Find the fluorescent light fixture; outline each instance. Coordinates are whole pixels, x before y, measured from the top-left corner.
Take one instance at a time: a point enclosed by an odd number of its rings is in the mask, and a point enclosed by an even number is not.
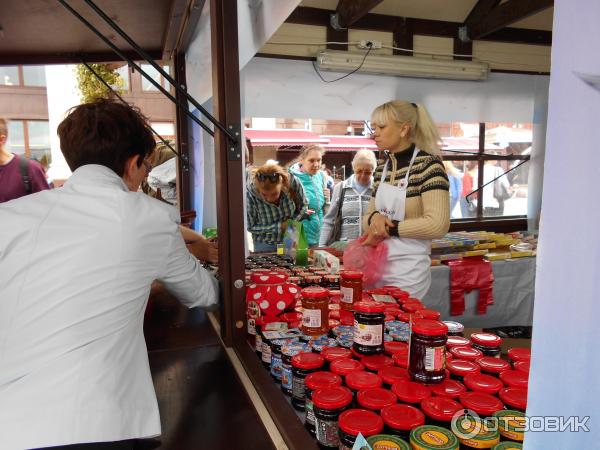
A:
[[[486,80],[489,72],[489,65],[481,62],[423,57],[392,55],[381,55],[369,54],[358,72],[423,78],[465,80]],[[357,53],[341,51],[323,50],[317,54],[317,65],[320,70],[324,70],[340,72],[349,72],[359,67],[365,57],[365,53]]]

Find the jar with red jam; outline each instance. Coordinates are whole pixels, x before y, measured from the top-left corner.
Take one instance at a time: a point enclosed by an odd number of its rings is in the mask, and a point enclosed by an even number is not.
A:
[[[529,362],[531,358],[531,350],[527,348],[520,348],[516,347],[514,348],[510,348],[507,353],[509,362],[512,364],[519,361],[524,361]]]
[[[505,386],[510,387],[519,387],[527,389],[528,387],[528,379],[529,375],[525,372],[514,370],[508,370],[500,373],[499,377]]]
[[[381,410],[380,414],[384,422],[386,434],[397,436],[407,441],[409,440],[411,430],[423,425],[425,422],[425,415],[416,407],[404,404],[396,404],[391,406],[386,407]]]
[[[395,383],[392,387],[392,391],[396,396],[400,402],[411,404],[414,406],[418,407],[423,400],[431,396],[431,390],[426,386],[420,383],[406,380],[406,381],[403,380]]]
[[[480,373],[480,368],[478,364],[472,361],[468,361],[459,359],[456,359],[451,361],[447,364],[447,368],[449,372],[452,379],[458,381],[462,383],[466,375]]]
[[[353,356],[350,350],[342,347],[326,347],[321,351],[321,355],[325,358],[325,365],[327,369],[331,363],[339,359],[349,359]]]
[[[320,447],[337,449],[340,443],[339,438],[339,417],[350,405],[352,401],[352,394],[349,389],[342,387],[333,387],[315,391],[312,396],[314,414],[315,416],[315,425],[316,437]]]
[[[374,373],[367,372],[363,371],[354,371],[345,376],[345,384],[352,392],[354,398],[358,391],[365,389],[373,388],[377,388],[382,386],[382,380],[380,376]]]
[[[340,386],[342,385],[342,380],[340,376],[326,371],[319,371],[309,374],[305,379],[306,394],[305,409],[306,412],[304,425],[311,435],[315,437],[315,418],[313,408],[312,396],[313,392],[319,389],[323,389]]]
[[[347,358],[343,358],[334,361],[330,363],[330,371],[343,377],[345,377],[349,374],[353,372],[360,372],[364,371],[364,365],[360,361],[353,359]]]
[[[371,388],[358,391],[356,398],[357,403],[359,407],[376,412],[378,412],[383,408],[397,403],[397,399],[394,393],[387,389],[379,387],[381,388]]]
[[[488,356],[484,356],[476,360],[476,363],[479,364],[482,373],[498,377],[503,371],[510,370],[511,366],[508,362],[502,359]]]
[[[321,355],[314,353],[306,353],[302,352],[292,357],[292,397],[291,402],[294,408],[301,411],[305,409],[306,392],[305,381],[306,376],[321,369],[324,363],[324,359]]]
[[[459,398],[460,402],[465,408],[470,409],[478,414],[481,418],[490,417],[496,412],[504,409],[504,404],[498,398],[491,395],[479,392],[469,392],[462,394]]]
[[[341,300],[341,307],[346,310],[354,311],[354,304],[362,300],[363,286],[363,273],[359,271],[341,271],[339,282],[340,290],[342,295]]]
[[[467,346],[457,346],[449,348],[449,353],[453,355],[453,357],[462,360],[475,362],[475,361],[483,356],[483,353],[479,350],[473,347]]]
[[[453,347],[462,346],[471,346],[471,343],[469,339],[459,336],[451,336],[449,335],[447,340],[446,347],[449,349]]]
[[[365,356],[361,358],[361,362],[365,365],[366,370],[373,372],[377,372],[385,367],[394,367],[394,362],[392,358],[381,354],[379,355]]]
[[[460,337],[464,336],[464,325],[458,322],[454,321],[444,321],[448,328],[448,336],[460,336]]]
[[[301,297],[303,312],[301,331],[308,336],[317,336],[327,334],[329,330],[328,319],[329,291],[321,287],[315,286],[302,289],[301,293]]]
[[[500,390],[498,394],[501,401],[510,409],[517,410],[521,412],[525,412],[527,405],[527,396],[528,392],[527,389],[518,387],[505,387]]]
[[[382,418],[374,412],[363,409],[352,409],[344,412],[339,416],[339,435],[340,441],[339,450],[351,450],[354,446],[358,434],[362,434],[365,438],[371,436],[379,434],[383,430],[384,424]]]
[[[384,331],[385,305],[381,303],[360,301],[354,304],[354,322],[353,345],[354,351],[361,355],[372,355],[384,353]]]
[[[282,358],[281,369],[281,389],[286,395],[291,396],[293,392],[292,358],[299,353],[304,352],[310,352],[309,345],[298,342],[294,342],[289,344],[282,346],[281,351]]]
[[[424,399],[421,403],[421,411],[426,415],[426,424],[436,426],[438,426],[450,429],[451,421],[455,414],[463,409],[462,405],[458,402],[448,397],[439,397],[431,397]]]
[[[398,341],[388,341],[384,342],[384,353],[389,356],[391,357],[392,356],[396,353],[404,351],[408,346],[408,344],[404,342]]]
[[[340,290],[340,284],[339,282],[340,276],[335,274],[328,274],[323,276],[322,282],[322,286],[328,289],[333,290]]]
[[[399,381],[410,381],[410,376],[407,369],[395,366],[390,367],[385,367],[379,370],[378,374],[382,379],[384,388],[391,389],[392,385]]]
[[[503,386],[503,383],[497,378],[490,375],[480,374],[471,374],[464,377],[464,383],[466,387],[470,390],[474,392],[480,392],[493,395],[497,394]]]
[[[445,346],[447,338],[447,327],[443,322],[424,319],[420,319],[413,321],[410,344],[409,373],[412,379],[421,383],[432,384],[442,382],[445,377]]]
[[[463,393],[467,392],[467,389],[464,384],[458,381],[450,379],[446,379],[441,383],[431,386],[432,395],[436,396],[447,397],[452,399],[456,399]]]
[[[470,337],[472,343],[472,347],[476,349],[481,351],[483,355],[493,357],[500,358],[501,352],[501,345],[503,341],[500,337],[494,334],[490,333],[473,333]]]

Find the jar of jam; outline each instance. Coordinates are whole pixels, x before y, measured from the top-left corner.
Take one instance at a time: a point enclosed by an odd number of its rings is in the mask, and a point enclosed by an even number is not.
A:
[[[395,353],[403,351],[408,348],[408,344],[404,342],[398,341],[387,341],[385,342],[384,343],[384,353],[390,357],[394,355]]]
[[[362,409],[351,409],[342,413],[339,417],[339,435],[340,441],[339,450],[351,450],[354,446],[358,434],[362,434],[365,438],[371,436],[379,434],[383,430],[384,424],[382,418],[374,412]]]
[[[409,439],[411,430],[417,427],[422,426],[425,422],[425,416],[421,411],[413,406],[402,404],[395,404],[395,405],[384,407],[380,413],[385,425],[385,432],[392,435],[397,436],[408,441]]]
[[[473,347],[467,346],[457,346],[449,348],[449,353],[453,355],[453,357],[461,360],[470,361],[475,361],[483,356],[483,353],[479,350]]]
[[[378,413],[382,408],[398,403],[395,394],[389,390],[384,388],[370,388],[358,391],[356,396],[357,404],[361,407]]]
[[[342,296],[341,299],[341,305],[344,310],[354,310],[354,304],[362,301],[363,287],[363,273],[359,271],[341,271],[340,276],[339,283]]]
[[[262,352],[262,335],[261,331],[262,325],[262,321],[259,317],[255,323],[255,328],[256,332],[255,337],[255,353],[260,356],[261,356]]]
[[[315,437],[315,418],[313,408],[312,395],[315,390],[340,386],[342,385],[342,381],[341,377],[330,372],[323,371],[320,371],[309,374],[305,379],[306,393],[305,410],[306,412],[304,425],[311,435]]]
[[[409,363],[409,350],[408,345],[406,348],[395,352],[392,358],[396,366],[408,369]]]
[[[286,395],[291,396],[293,392],[293,388],[292,357],[301,352],[310,352],[309,345],[298,342],[295,342],[290,344],[282,346],[281,352],[282,354],[281,379],[281,389]]]
[[[316,438],[320,446],[326,448],[333,448],[337,449],[339,445],[339,426],[338,422],[340,414],[344,412],[349,406],[352,400],[352,394],[346,387],[333,387],[315,391],[312,396],[315,419]]]
[[[525,412],[527,405],[527,389],[523,388],[515,387],[507,387],[500,389],[498,395],[501,401],[510,408],[518,411]]]
[[[520,442],[523,442],[524,438],[525,426],[526,421],[524,412],[512,410],[503,410],[495,413],[493,415],[498,421],[498,430],[500,433],[502,439]]]
[[[502,382],[497,378],[493,376],[489,375],[481,374],[472,374],[464,376],[464,383],[466,387],[472,391],[476,392],[480,392],[493,395],[498,393],[503,386]]]
[[[505,371],[510,370],[510,364],[506,361],[502,359],[488,356],[484,356],[476,360],[476,363],[479,364],[482,373],[498,377],[501,372]]]
[[[331,290],[340,290],[339,275],[333,274],[328,274],[324,276],[323,277],[323,287],[325,287]]]
[[[494,334],[488,333],[474,333],[470,336],[473,348],[479,350],[486,356],[495,357],[500,358],[501,350],[501,345],[503,341],[500,337]]]
[[[271,343],[269,339],[268,339],[262,334],[261,356],[261,360],[264,367],[268,370],[270,370],[272,354]]]
[[[529,374],[530,368],[530,361],[517,361],[513,363],[513,366],[514,370],[521,371],[525,373]]]
[[[354,304],[354,325],[353,348],[359,355],[372,355],[384,353],[384,313],[385,307],[383,304],[375,302],[366,302],[362,301]]]
[[[353,372],[360,372],[364,371],[364,366],[361,362],[354,359],[344,358],[333,361],[330,365],[330,369],[332,372],[344,377]]]
[[[410,440],[411,448],[415,450],[459,450],[459,442],[456,436],[448,429],[432,425],[423,425],[412,430],[410,434]]]
[[[410,376],[407,369],[395,366],[390,367],[384,367],[379,370],[378,374],[382,379],[384,388],[391,389],[392,385],[399,381],[405,380],[410,381]]]
[[[409,313],[409,314],[419,312],[426,309],[426,307],[420,302],[405,302],[402,306],[403,311]]]
[[[346,348],[335,346],[337,347],[326,347],[321,351],[321,355],[325,358],[325,361],[327,366],[333,362],[339,359],[349,359],[353,356],[350,350]]]
[[[395,394],[399,401],[417,406],[425,399],[431,396],[431,390],[426,386],[416,382],[404,380],[392,384],[392,392]]]
[[[361,358],[361,362],[365,365],[366,370],[373,372],[377,372],[385,367],[394,367],[394,362],[392,358],[381,354],[379,355],[365,356]]]
[[[437,311],[429,309],[422,309],[416,312],[422,317],[420,318],[431,320],[439,320],[441,313]]]
[[[462,405],[456,401],[446,397],[439,397],[431,397],[424,399],[421,403],[421,411],[425,414],[428,425],[434,425],[450,429],[452,419],[457,412],[463,409]]]
[[[445,377],[445,346],[447,338],[447,326],[442,322],[433,320],[419,319],[414,321],[412,328],[410,347],[409,372],[413,380],[423,383],[430,384],[438,383],[443,381]]]
[[[386,434],[378,434],[367,438],[367,442],[370,446],[372,450],[410,450],[410,446],[406,441],[402,439],[397,436]]]
[[[270,372],[272,376],[276,382],[281,382],[282,370],[282,355],[281,350],[283,346],[292,342],[297,341],[296,339],[277,339],[271,341],[271,357]]]
[[[319,286],[320,288],[321,281],[321,277],[317,275],[310,275],[304,277],[304,280],[307,287],[314,286]]]
[[[458,336],[463,337],[464,335],[464,325],[458,322],[454,321],[444,321],[448,328],[448,336]]]
[[[458,381],[449,379],[445,379],[442,383],[439,383],[431,386],[430,388],[432,395],[446,397],[453,399],[457,399],[463,393],[467,392],[467,390],[463,383]]]
[[[324,361],[323,357],[321,355],[314,353],[306,353],[302,352],[292,357],[292,398],[291,402],[295,409],[300,410],[304,410],[305,406],[306,393],[305,390],[305,377],[311,373],[315,372],[322,368]]]
[[[358,391],[365,389],[373,388],[377,388],[382,386],[382,380],[380,376],[374,373],[367,372],[363,371],[353,371],[348,374],[345,379],[345,383],[348,388],[352,391],[354,398]]]
[[[520,361],[524,361],[529,362],[531,358],[531,353],[530,349],[526,348],[510,348],[508,351],[508,359],[511,364]]]
[[[449,372],[452,379],[458,381],[462,383],[464,380],[464,376],[475,373],[480,373],[480,369],[479,365],[472,361],[469,361],[458,359],[450,361],[447,365],[447,368]]]
[[[329,330],[328,325],[328,316],[329,290],[316,286],[302,289],[301,294],[302,301],[303,315],[301,330],[305,335],[312,336],[327,334]]]
[[[528,387],[528,374],[524,372],[515,370],[508,370],[500,373],[499,377],[505,386],[510,387],[519,387],[527,389]]]
[[[503,403],[497,398],[489,394],[478,392],[466,392],[459,397],[460,402],[465,408],[470,409],[478,414],[481,418],[490,417],[496,412],[504,409]]]
[[[460,448],[465,450],[478,449],[491,449],[500,442],[500,435],[497,429],[488,428],[485,423],[483,423],[478,419],[470,415],[460,415],[455,422],[456,433],[460,442]]]

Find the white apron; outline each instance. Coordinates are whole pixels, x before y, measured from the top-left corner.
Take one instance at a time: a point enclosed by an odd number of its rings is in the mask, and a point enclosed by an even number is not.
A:
[[[392,237],[385,240],[388,247],[388,262],[381,279],[376,286],[392,285],[397,286],[407,291],[415,298],[422,299],[428,291],[431,281],[430,262],[431,240]],[[419,149],[415,147],[411,160],[404,178],[398,181],[397,185],[385,184],[389,159],[385,164],[375,200],[375,206],[377,211],[392,220],[403,221],[405,216],[406,197],[409,175]]]

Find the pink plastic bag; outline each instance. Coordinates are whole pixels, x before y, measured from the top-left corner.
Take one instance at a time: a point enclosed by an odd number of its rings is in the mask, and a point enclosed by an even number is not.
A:
[[[387,262],[388,250],[387,244],[383,241],[375,247],[362,245],[366,238],[366,234],[353,241],[348,245],[343,255],[343,261],[344,269],[351,270],[357,270],[363,272],[363,285],[367,288],[372,288],[381,279]]]

